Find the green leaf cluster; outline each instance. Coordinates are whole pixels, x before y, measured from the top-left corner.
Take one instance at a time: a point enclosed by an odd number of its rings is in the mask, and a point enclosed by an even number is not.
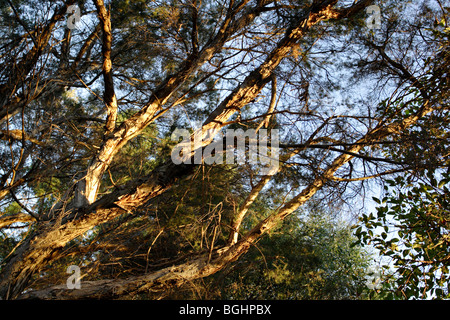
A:
[[[386,195],[382,201],[374,199],[379,205],[376,209],[376,214],[363,215],[360,220],[361,224],[356,227],[355,234],[361,243],[373,245],[382,255],[391,259],[393,270],[389,277],[386,277],[384,290],[387,297],[394,298],[448,298],[450,274],[448,268],[450,260],[450,199],[449,195],[450,181],[450,169],[445,172],[439,172],[439,179],[431,172],[427,172],[428,179],[427,183],[421,182],[412,184],[411,177],[398,177],[393,180],[388,180],[385,187]]]
[[[219,288],[221,298],[232,299],[348,299],[364,299],[368,297],[366,282],[367,271],[370,263],[369,254],[359,246],[351,246],[355,239],[348,224],[334,219],[323,210],[319,212],[307,212],[303,217],[297,216],[292,216],[274,232],[264,238],[237,263],[218,277],[226,277]]]

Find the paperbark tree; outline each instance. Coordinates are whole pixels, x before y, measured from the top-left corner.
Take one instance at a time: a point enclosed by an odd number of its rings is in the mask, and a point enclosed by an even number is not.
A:
[[[391,71],[402,83],[397,87],[412,86],[421,91],[423,99],[419,109],[399,119],[394,111],[378,118],[372,116],[368,106],[367,115],[327,115],[320,109],[310,111],[307,72],[319,72],[308,66],[309,51],[320,37],[341,37],[339,27],[347,23],[357,31],[365,9],[373,1],[361,0],[351,4],[335,0],[295,2],[287,1],[229,1],[223,7],[209,2],[181,2],[169,5],[156,2],[151,6],[142,1],[132,1],[132,8],[126,8],[121,1],[114,1],[108,6],[101,0],[78,3],[85,11],[92,10],[90,30],[64,32],[62,40],[55,27],[64,28],[64,14],[73,1],[60,2],[49,20],[31,28],[28,21],[23,20],[19,9],[10,4],[21,34],[3,47],[10,72],[3,74],[2,123],[11,158],[2,169],[2,196],[9,201],[20,203],[23,210],[37,219],[29,233],[2,264],[0,279],[0,295],[3,299],[26,298],[117,298],[126,295],[160,291],[214,274],[236,260],[260,239],[330,183],[352,181],[356,158],[365,170],[369,163],[388,163],[392,166],[379,175],[408,169],[383,155],[370,155],[363,151],[383,143],[397,143],[389,138],[420,121],[423,117],[441,108],[407,66],[389,56],[384,46],[365,46],[379,51],[375,61],[384,64],[380,69]],[[206,119],[190,138],[201,136],[201,148],[208,146],[223,128],[255,122],[260,131],[262,120],[266,127],[282,115],[295,115],[293,130],[298,130],[300,138],[287,137],[280,146],[287,151],[282,155],[278,173],[290,166],[289,161],[304,156],[312,173],[300,183],[305,186],[287,198],[266,217],[251,227],[243,228],[242,222],[260,191],[278,175],[263,175],[256,184],[252,184],[249,194],[222,232],[227,233],[229,241],[218,241],[216,236],[223,227],[220,220],[213,229],[210,247],[189,253],[181,259],[173,256],[169,265],[121,278],[83,281],[81,290],[67,290],[66,286],[53,286],[39,290],[30,290],[30,280],[48,265],[66,257],[69,244],[99,227],[138,213],[178,184],[184,184],[204,166],[197,164],[176,164],[155,151],[156,162],[144,157],[143,161],[152,162],[152,168],[143,174],[125,178],[119,185],[113,179],[115,160],[125,154],[125,149],[166,115],[177,111],[178,105],[200,109]],[[49,172],[54,177],[59,170],[65,173],[59,183],[64,190],[53,191],[53,201],[45,206],[44,195],[39,211],[36,203],[31,210],[17,195],[20,186],[36,188]],[[305,104],[300,110],[276,108],[276,90],[290,104],[284,87],[298,90],[298,99]],[[64,86],[83,88],[93,103],[93,111],[82,106],[89,100],[69,97]],[[64,103],[73,107],[65,115],[52,105],[64,93]],[[258,99],[271,81],[270,102],[260,109]],[[228,94],[219,97],[211,93],[220,88],[218,83],[225,83]],[[31,121],[40,113],[50,115],[50,121],[42,118]],[[13,130],[21,130],[21,139],[12,139]],[[293,66],[300,71],[294,76],[285,69]],[[214,109],[207,104],[218,98],[222,99]],[[339,126],[356,126],[349,133]],[[60,72],[57,77],[51,73],[57,64]],[[17,221],[31,221],[18,214]],[[163,226],[152,243],[165,231]],[[393,92],[392,99],[404,99]],[[32,138],[39,142],[36,152]],[[22,53],[11,58],[16,49]],[[23,44],[34,44],[30,50]],[[158,73],[158,63],[164,71]],[[195,149],[188,157],[195,157]],[[126,21],[128,15],[135,21]],[[136,41],[127,36],[137,36]]]

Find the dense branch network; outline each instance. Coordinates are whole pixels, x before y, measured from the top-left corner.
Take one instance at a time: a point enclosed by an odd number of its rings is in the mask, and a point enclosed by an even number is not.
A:
[[[295,80],[281,77],[288,63],[299,65],[298,47],[304,42],[311,48],[320,32],[325,33],[326,25],[356,19],[372,1],[360,0],[347,7],[339,7],[337,0],[315,1],[302,7],[270,0],[229,2],[227,6],[212,9],[201,2],[194,1],[185,6],[156,8],[151,16],[163,20],[157,27],[150,25],[144,35],[148,41],[141,42],[122,38],[115,30],[115,13],[100,0],[94,0],[96,20],[83,40],[74,45],[75,31],[65,31],[60,51],[47,49],[53,42],[52,33],[74,1],[65,1],[43,27],[27,30],[23,21],[17,21],[27,31],[19,41],[33,43],[32,49],[22,55],[19,62],[12,61],[11,73],[2,88],[0,116],[1,136],[9,148],[13,159],[9,171],[1,171],[0,200],[10,197],[25,212],[0,216],[0,229],[18,222],[34,223],[34,229],[2,264],[0,279],[0,297],[5,299],[24,298],[115,298],[130,294],[161,290],[215,274],[247,252],[263,235],[268,233],[312,198],[328,183],[359,181],[414,169],[409,163],[378,153],[372,154],[365,152],[369,148],[401,143],[393,137],[418,123],[439,107],[427,92],[427,88],[404,66],[388,55],[385,48],[372,43],[371,48],[377,50],[382,60],[397,77],[419,91],[422,99],[415,110],[398,119],[397,113],[373,116],[347,115],[325,117],[309,109],[308,98],[311,84],[303,78],[301,85],[296,87],[306,106],[300,111],[279,107]],[[205,119],[200,128],[193,130],[190,140],[201,138],[200,149],[212,144],[223,129],[237,125],[254,125],[257,131],[268,128],[281,119],[305,124],[305,130],[294,124],[291,132],[299,131],[303,139],[283,142],[278,146],[284,150],[276,172],[259,176],[226,226],[227,239],[216,246],[218,229],[224,224],[219,214],[212,231],[208,248],[189,254],[160,269],[148,270],[148,256],[152,247],[165,230],[162,226],[147,252],[146,272],[121,279],[107,279],[83,282],[83,289],[70,291],[64,286],[54,286],[21,294],[29,285],[30,279],[49,264],[64,256],[67,245],[92,230],[145,210],[161,196],[167,195],[177,185],[186,183],[205,167],[195,162],[176,164],[170,159],[161,158],[144,174],[116,184],[112,174],[119,158],[167,114],[210,94],[217,104],[205,107]],[[294,162],[311,152],[318,162],[309,164],[315,171],[296,193],[285,199],[278,208],[249,228],[242,226],[252,206],[268,185]],[[71,179],[59,197],[39,215],[23,203],[15,190],[31,181],[37,184],[47,172],[64,170]],[[156,58],[143,57],[137,64],[149,65],[161,63],[178,65],[161,73],[141,70],[126,59],[141,46]],[[96,112],[87,112],[79,102],[64,93],[64,85],[88,89]],[[356,159],[363,161],[363,166],[387,166],[382,172],[354,177],[352,162]],[[284,23],[283,27],[266,24],[260,35],[246,38],[253,25],[274,16]],[[52,115],[50,119],[26,130],[25,121],[41,110]],[[64,103],[73,109],[71,115],[59,113],[52,104],[59,93],[66,95]],[[55,57],[61,76],[60,80],[47,75],[45,69]],[[218,23],[209,29],[199,21],[206,21],[207,8],[219,16]],[[222,96],[213,96],[217,83],[230,80]],[[240,116],[259,103],[258,98],[266,102],[263,109],[256,109],[243,120]],[[167,49],[162,45],[145,45],[156,41],[159,36],[174,48]],[[59,155],[52,141],[69,150],[53,162]],[[340,173],[348,164],[351,171],[347,175]],[[16,177],[26,167],[30,170],[26,173]],[[289,18],[281,12],[294,12]],[[196,150],[186,157],[194,159]],[[345,126],[354,128],[346,133]],[[39,159],[30,165],[29,159]],[[234,49],[236,54],[226,56]],[[186,17],[179,14],[185,9]],[[150,81],[146,73],[154,76]]]

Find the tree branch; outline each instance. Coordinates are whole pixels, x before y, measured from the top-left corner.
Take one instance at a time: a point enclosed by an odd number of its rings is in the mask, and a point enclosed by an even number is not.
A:
[[[112,31],[110,13],[106,9],[102,0],[94,0],[103,34],[102,39],[102,55],[103,61],[102,72],[105,85],[104,94],[104,101],[106,105],[108,115],[106,123],[106,131],[105,135],[107,135],[114,130],[117,117],[117,100],[114,87],[112,72],[111,47],[112,45]]]
[[[29,209],[23,204],[21,202],[16,196],[12,189],[9,191],[12,197],[19,206],[23,209],[30,215],[34,218],[34,219],[39,220],[39,217],[38,217]]]
[[[0,229],[1,229],[14,223],[21,222],[34,222],[37,220],[36,219],[28,214],[20,213],[12,215],[4,215],[0,217]]]
[[[385,162],[398,165],[405,165],[405,163],[402,163],[391,159],[374,157],[357,153],[354,153],[345,149],[341,149],[333,147],[332,145],[310,144],[309,145],[305,144],[280,144],[279,147],[282,148],[298,148],[302,149],[306,148],[317,149],[321,149],[338,152],[346,154],[372,162]],[[366,146],[366,144],[359,144],[360,145]]]

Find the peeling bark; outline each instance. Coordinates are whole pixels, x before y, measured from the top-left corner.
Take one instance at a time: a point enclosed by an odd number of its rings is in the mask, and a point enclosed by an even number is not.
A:
[[[17,213],[19,214],[11,215],[4,215],[0,217],[0,229],[1,229],[14,223],[23,222],[32,222],[37,221],[33,217],[27,214],[21,213]]]
[[[114,130],[117,117],[117,100],[114,87],[112,72],[111,47],[112,45],[112,32],[110,14],[106,9],[102,0],[94,0],[103,33],[102,40],[102,53],[103,61],[102,72],[105,86],[104,91],[104,101],[106,105],[108,115],[107,116],[105,136]]]
[[[118,127],[108,133],[105,137],[106,139],[87,170],[83,194],[85,199],[84,206],[93,203],[97,196],[97,192],[100,186],[101,177],[111,163],[114,157],[125,144],[138,135],[155,119],[157,113],[173,94],[179,86],[185,82],[199,68],[213,57],[215,53],[221,50],[223,46],[230,36],[237,32],[252,22],[260,13],[261,7],[255,7],[245,12],[239,21],[233,19],[237,12],[227,18],[218,33],[207,46],[200,51],[189,56],[177,72],[166,79],[156,88],[147,104],[137,113],[125,121]],[[109,38],[105,39],[105,27],[110,33],[110,26],[104,23],[104,43],[110,40]],[[102,19],[108,20],[104,11],[99,8]],[[104,70],[109,67],[109,63],[105,63]]]

